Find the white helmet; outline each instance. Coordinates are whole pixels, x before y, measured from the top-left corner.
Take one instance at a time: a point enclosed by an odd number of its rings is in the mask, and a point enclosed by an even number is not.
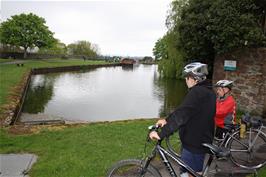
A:
[[[207,75],[208,75],[208,70],[207,65],[199,62],[194,62],[192,63],[191,63],[185,66],[183,72],[183,76],[185,76],[185,77],[189,75],[193,77],[197,80],[200,81],[205,80]]]
[[[231,89],[233,85],[233,81],[227,80],[219,80],[215,85],[215,87],[226,87],[230,89]]]

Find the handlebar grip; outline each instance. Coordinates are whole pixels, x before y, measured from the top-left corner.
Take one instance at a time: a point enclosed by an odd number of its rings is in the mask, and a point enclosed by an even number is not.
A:
[[[158,125],[152,125],[147,128],[151,131],[159,131],[157,130],[161,127]]]

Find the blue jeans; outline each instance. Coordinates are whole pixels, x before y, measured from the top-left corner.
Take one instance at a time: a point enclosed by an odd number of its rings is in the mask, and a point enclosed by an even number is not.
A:
[[[196,172],[202,172],[203,168],[204,161],[205,155],[206,154],[196,154],[191,152],[184,148],[182,148],[181,157],[182,161],[183,161],[189,166]],[[181,169],[181,172],[186,172],[186,170],[185,169]]]

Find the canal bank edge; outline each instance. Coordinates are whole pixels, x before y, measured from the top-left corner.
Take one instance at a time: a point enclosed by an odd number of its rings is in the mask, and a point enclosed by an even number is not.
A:
[[[31,76],[32,75],[32,71],[27,71],[22,77],[22,78],[18,84],[13,88],[12,89],[10,94],[8,94],[8,102],[2,106],[1,107],[2,110],[0,114],[0,123],[1,127],[3,126],[7,126],[13,124],[16,120],[19,114],[17,114],[21,111],[24,99],[26,95],[27,89],[29,85]]]
[[[27,92],[31,79],[31,75],[41,74],[72,71],[80,71],[85,70],[102,67],[106,67],[123,66],[120,64],[101,64],[97,65],[86,65],[68,66],[60,67],[38,68],[34,68],[27,72],[23,75],[21,81],[12,89],[10,95],[9,93],[8,98],[9,102],[0,107],[2,110],[0,114],[0,123],[1,127],[15,124],[19,117],[21,113],[23,105]]]

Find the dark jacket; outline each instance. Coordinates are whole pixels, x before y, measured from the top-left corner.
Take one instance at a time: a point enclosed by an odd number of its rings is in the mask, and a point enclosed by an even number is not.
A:
[[[214,135],[214,131],[215,123],[214,119],[216,111],[216,96],[213,90],[209,81],[205,80],[197,84],[190,89],[184,100],[180,106],[166,118],[167,123],[162,129],[159,135],[161,139],[170,135],[176,131],[179,130],[180,139],[184,148],[194,153],[204,153],[208,150],[202,146],[202,143],[212,143]]]

